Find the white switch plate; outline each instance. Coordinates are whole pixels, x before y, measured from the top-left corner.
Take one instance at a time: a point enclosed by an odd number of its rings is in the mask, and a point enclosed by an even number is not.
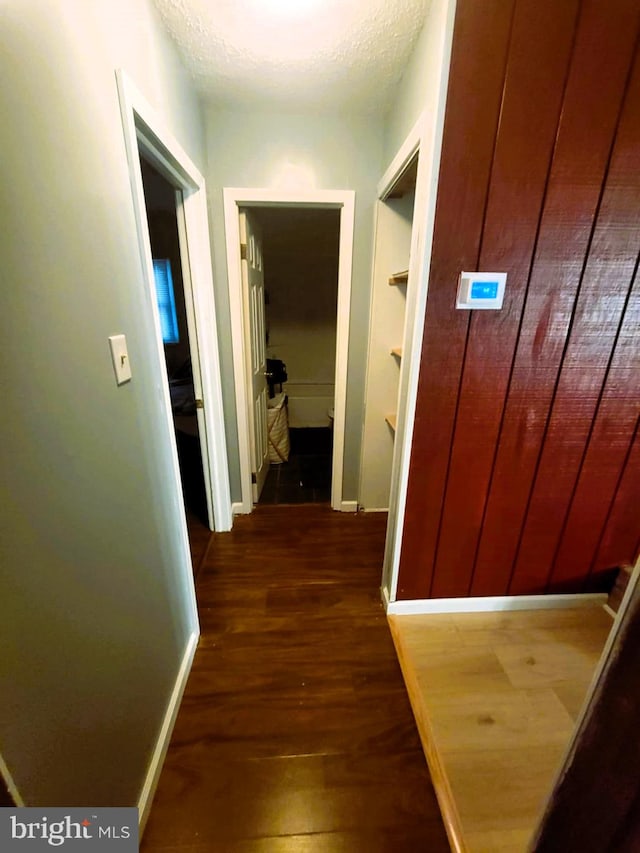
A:
[[[108,337],[117,385],[121,385],[131,380],[132,376],[125,335],[123,334]]]
[[[507,273],[495,272],[464,272],[460,272],[456,303],[456,309],[487,310],[498,310],[502,308],[507,278]]]

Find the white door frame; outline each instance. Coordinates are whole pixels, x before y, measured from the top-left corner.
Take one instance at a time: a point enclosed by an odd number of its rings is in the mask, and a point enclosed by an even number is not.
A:
[[[423,277],[421,248],[425,215],[423,185],[424,169],[419,156],[411,235],[411,243],[406,297],[405,320],[397,409],[397,419],[394,439],[389,504],[382,584],[383,595],[386,603],[395,599],[404,514],[408,465],[410,456],[421,351],[421,339],[424,314],[415,308],[418,300],[418,286]],[[382,177],[377,188],[378,200],[384,201],[415,155],[420,153],[425,116],[420,116]]]
[[[424,114],[419,118],[386,171],[378,186],[378,198],[384,200],[415,154],[419,152],[407,293],[406,313],[398,399],[397,423],[394,444],[389,508],[382,581],[382,593],[385,606],[396,600],[400,557],[420,367],[435,212],[447,75],[443,74],[440,93],[439,113],[435,117]]]
[[[337,511],[348,508],[342,502],[348,354],[355,204],[355,192],[342,190],[290,191],[260,188],[225,188],[223,192],[226,246],[234,367],[234,372],[242,496],[241,502],[233,507],[240,513],[249,513],[253,509],[251,482],[249,415],[246,382],[247,346],[244,333],[239,221],[239,207],[300,207],[337,209],[341,210],[340,225],[337,317],[333,456],[332,469],[331,507]]]
[[[225,434],[222,395],[206,199],[205,179],[125,73],[119,68],[116,76],[143,271],[156,331],[156,343],[161,372],[164,376],[164,407],[170,435],[175,435],[160,325],[156,302],[152,258],[139,155],[142,151],[159,172],[182,192],[182,209],[177,211],[179,223],[184,225],[184,235],[187,241],[190,283],[185,280],[185,288],[190,286],[193,305],[193,320],[196,340],[191,343],[197,347],[200,357],[200,377],[193,376],[196,396],[204,401],[204,445],[209,461],[209,470],[203,471],[209,486],[207,497],[209,515],[218,531],[231,530],[232,517]],[[181,480],[176,443],[173,439],[171,449],[174,473],[178,494],[182,494]],[[186,518],[183,513],[184,542],[191,564],[186,524]],[[195,387],[201,377],[201,388]]]
[[[444,0],[440,48],[441,56],[430,87],[429,105],[408,136],[378,185],[378,196],[383,200],[417,149],[420,151],[416,184],[415,214],[412,237],[411,258],[407,288],[407,307],[398,403],[398,417],[392,471],[389,511],[382,581],[382,594],[385,605],[396,600],[412,441],[415,416],[435,217],[438,183],[456,4],[455,0]]]

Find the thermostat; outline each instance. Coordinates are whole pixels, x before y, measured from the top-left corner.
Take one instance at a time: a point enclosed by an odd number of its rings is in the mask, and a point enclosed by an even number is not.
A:
[[[473,309],[496,310],[501,309],[506,285],[507,273],[483,272],[464,272],[460,273],[457,295],[456,308],[461,309]]]

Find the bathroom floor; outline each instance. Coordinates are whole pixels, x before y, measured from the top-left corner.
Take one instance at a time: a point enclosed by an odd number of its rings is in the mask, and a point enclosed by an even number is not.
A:
[[[330,501],[331,493],[332,432],[330,428],[290,428],[290,453],[288,462],[271,466],[259,502],[261,504],[284,504],[325,503]]]

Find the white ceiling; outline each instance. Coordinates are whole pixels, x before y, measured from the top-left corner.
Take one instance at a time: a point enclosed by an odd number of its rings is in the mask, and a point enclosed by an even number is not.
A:
[[[206,99],[239,105],[275,104],[292,109],[346,109],[361,112],[384,112],[390,105],[392,96],[425,19],[431,0],[153,0],[200,92]]]

